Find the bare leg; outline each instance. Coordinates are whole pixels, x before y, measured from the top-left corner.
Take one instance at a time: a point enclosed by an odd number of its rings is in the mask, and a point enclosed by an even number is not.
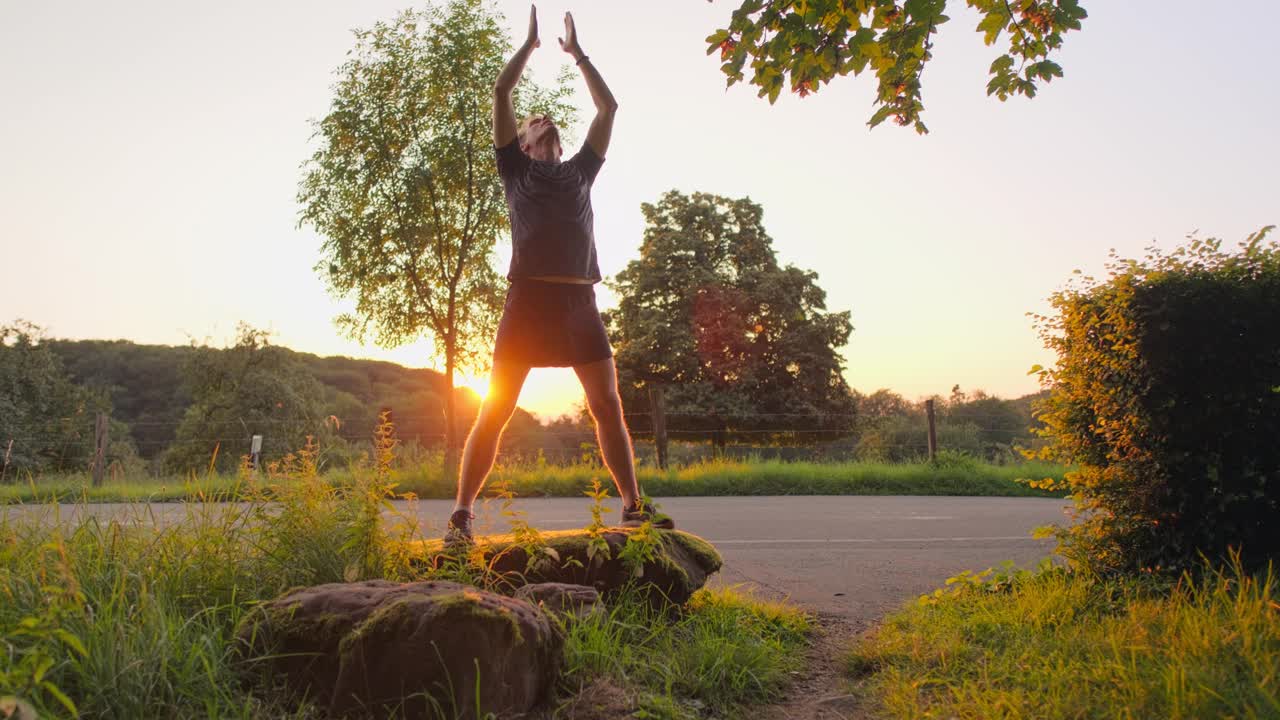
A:
[[[610,472],[622,499],[624,508],[634,507],[639,493],[634,467],[633,452],[628,430],[624,421],[622,404],[617,389],[617,377],[614,359],[610,357],[604,360],[573,367],[585,390],[588,407],[596,424],[597,436],[605,463]]]
[[[489,388],[465,445],[461,467],[455,510],[465,509],[470,511],[492,467],[502,432],[515,409],[520,392],[529,370],[527,366],[509,364],[495,361],[490,378]]]

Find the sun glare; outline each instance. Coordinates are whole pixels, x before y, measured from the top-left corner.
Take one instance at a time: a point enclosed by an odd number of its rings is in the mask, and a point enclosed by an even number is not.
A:
[[[472,390],[483,400],[487,395],[489,382],[487,377],[472,378],[464,376],[460,376],[458,384],[464,386]]]
[[[583,401],[581,385],[571,368],[532,368],[523,384],[518,400],[518,407],[542,419],[555,418],[565,414],[574,415],[579,412],[579,406]],[[456,386],[471,389],[482,401],[488,396],[488,373],[476,378],[461,374],[456,376]]]

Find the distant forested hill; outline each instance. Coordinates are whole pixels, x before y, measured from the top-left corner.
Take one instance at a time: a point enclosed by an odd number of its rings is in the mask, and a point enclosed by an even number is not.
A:
[[[113,418],[127,423],[141,455],[148,458],[155,456],[173,441],[176,428],[192,398],[183,386],[180,370],[183,361],[194,349],[190,347],[177,347],[140,345],[124,340],[93,340],[75,341],[51,339],[44,342],[60,358],[76,384],[105,390],[111,403]]]
[[[399,439],[428,449],[444,446],[443,375],[433,370],[408,368],[389,362],[313,355],[274,345],[260,362],[229,356],[237,350],[205,347],[141,345],[126,340],[47,340],[43,342],[61,361],[72,383],[101,391],[110,403],[112,421],[123,424],[139,458],[149,461],[152,469],[182,470],[205,467],[215,454],[220,467],[233,464],[249,450],[249,436],[264,432],[264,455],[270,459],[301,446],[305,434],[323,435],[322,443],[342,457],[350,457],[369,441],[380,410],[390,408]],[[957,386],[949,397],[933,396],[937,413],[939,447],[999,461],[1017,460],[1017,447],[1037,447],[1043,441],[1033,435],[1032,402],[1045,396],[1045,391],[1007,401],[979,391],[964,394]],[[826,446],[867,459],[901,461],[921,458],[928,442],[925,401],[914,402],[884,389],[858,398],[857,431]],[[595,429],[587,418],[577,416],[544,426],[524,410],[517,410],[503,435],[500,457],[536,457],[539,452],[557,460],[594,455]],[[461,442],[478,412],[479,398],[469,388],[455,388]],[[215,399],[200,405],[193,398],[196,386]],[[112,430],[112,440],[126,440],[119,430]]]
[[[183,378],[183,364],[196,352],[226,352],[216,349],[185,346],[142,345],[123,340],[50,340],[45,342],[60,357],[75,383],[106,390],[112,406],[112,418],[126,422],[143,458],[155,458],[174,441],[176,430],[193,398]],[[408,368],[389,362],[336,357],[324,357],[283,349],[291,359],[299,362],[323,385],[323,414],[335,416],[340,422],[339,436],[358,441],[370,437],[380,409],[390,408],[401,440],[418,440],[423,446],[440,446],[443,442],[443,375],[435,370]],[[548,443],[537,420],[523,410],[517,410],[509,425],[506,441],[517,444]],[[480,398],[468,388],[455,388],[459,411],[459,430],[464,436],[476,416]]]

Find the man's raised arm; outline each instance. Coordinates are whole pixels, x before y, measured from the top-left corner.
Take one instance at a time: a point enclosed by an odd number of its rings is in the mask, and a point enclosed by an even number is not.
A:
[[[525,65],[532,50],[540,46],[536,14],[536,7],[531,5],[529,28],[526,41],[515,53],[504,68],[495,82],[494,91],[493,129],[495,146],[500,148],[510,143],[517,134],[517,122],[515,117],[512,93],[521,76]]]
[[[609,144],[614,117],[618,104],[600,75],[582,50],[578,42],[576,30],[571,14],[566,12],[565,16],[566,36],[559,40],[561,48],[573,56],[585,79],[597,112],[588,130],[586,141],[599,158],[603,158]]]

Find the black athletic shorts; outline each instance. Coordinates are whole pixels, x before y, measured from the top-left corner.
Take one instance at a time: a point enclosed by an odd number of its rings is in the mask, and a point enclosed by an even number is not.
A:
[[[530,367],[566,367],[603,360],[613,355],[602,319],[596,304],[594,288],[591,284],[566,283],[517,278],[511,282],[495,340],[494,361],[518,362]]]

